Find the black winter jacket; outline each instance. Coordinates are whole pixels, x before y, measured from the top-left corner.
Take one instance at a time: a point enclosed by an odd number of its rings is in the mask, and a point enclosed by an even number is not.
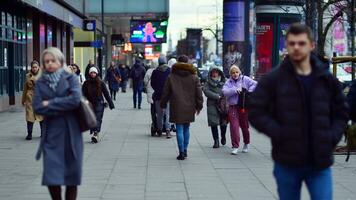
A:
[[[336,145],[340,140],[345,130],[348,119],[348,113],[346,101],[341,89],[341,85],[330,73],[327,66],[312,54],[311,61],[315,78],[311,94],[311,124],[310,137],[308,134],[308,126],[305,119],[307,108],[304,96],[305,92],[292,64],[288,58],[277,68],[266,76],[261,79],[257,87],[250,100],[249,121],[259,131],[271,138],[272,144],[272,157],[278,163],[296,167],[308,165],[311,157],[312,161],[312,166],[321,169],[329,167],[333,164],[333,151]],[[308,152],[308,143],[312,149]]]

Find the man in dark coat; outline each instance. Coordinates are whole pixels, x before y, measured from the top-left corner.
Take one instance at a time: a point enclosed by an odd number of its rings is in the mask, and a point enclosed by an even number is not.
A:
[[[333,150],[341,138],[345,130],[348,119],[346,102],[339,83],[330,73],[327,66],[316,56],[311,53],[315,46],[310,28],[305,25],[294,24],[289,27],[286,36],[286,44],[288,55],[281,65],[269,74],[261,79],[250,100],[250,113],[249,118],[251,123],[257,130],[270,137],[272,144],[272,156],[275,162],[274,173],[278,188],[278,192],[280,200],[299,200],[302,182],[305,181],[312,199],[332,199],[332,176],[330,167],[333,163]]]
[[[351,86],[351,88],[348,94],[347,99],[350,109],[350,117],[353,122],[356,122],[356,80],[354,80]]]
[[[135,109],[138,102],[138,109],[141,109],[142,95],[144,83],[143,82],[146,72],[145,68],[143,64],[140,59],[136,59],[135,63],[132,69],[131,68],[130,78],[132,79],[133,83],[133,101],[134,107]]]
[[[127,82],[129,78],[129,74],[130,72],[128,68],[125,64],[120,64],[119,67],[119,69],[121,77],[121,82],[120,84],[121,90],[124,94],[125,92],[126,94]]]
[[[184,160],[187,156],[187,150],[189,142],[190,133],[189,131],[190,123],[195,122],[195,114],[199,114],[203,107],[203,101],[202,90],[200,82],[198,77],[196,73],[196,69],[192,65],[187,63],[188,61],[187,56],[182,56],[178,58],[178,63],[174,64],[172,68],[172,72],[166,81],[165,84],[161,100],[161,108],[165,109],[167,108],[167,104],[169,101],[170,109],[170,123],[176,123],[176,129],[177,141],[179,149],[179,156],[176,158],[179,160]]]
[[[157,120],[158,136],[162,136],[162,132],[166,132],[167,139],[171,138],[170,129],[169,119],[168,114],[168,109],[165,109],[165,112],[161,109],[160,104],[164,87],[164,85],[167,79],[170,74],[170,68],[168,67],[165,55],[161,55],[158,61],[159,65],[157,69],[156,69],[152,72],[151,81],[151,85],[154,91],[153,96],[153,100],[155,105]],[[163,130],[163,123],[165,126],[166,130]]]
[[[94,63],[94,61],[90,59],[88,65],[86,66],[85,73],[85,79],[89,79],[89,71],[91,67],[95,66]],[[99,70],[98,67],[97,69]]]

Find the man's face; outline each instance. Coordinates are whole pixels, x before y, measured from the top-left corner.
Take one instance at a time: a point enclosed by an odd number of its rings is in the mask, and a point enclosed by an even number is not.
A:
[[[309,39],[306,33],[301,33],[303,34],[296,34],[298,35],[293,34],[289,34],[286,40],[286,46],[288,53],[288,54],[292,61],[296,62],[300,62],[305,60],[315,48],[315,44]]]

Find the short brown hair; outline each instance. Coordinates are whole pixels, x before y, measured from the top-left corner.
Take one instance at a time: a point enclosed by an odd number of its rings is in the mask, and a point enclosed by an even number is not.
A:
[[[180,55],[178,58],[178,62],[187,63],[189,62],[189,58],[185,55]]]
[[[311,28],[308,26],[303,24],[297,23],[293,23],[295,24],[290,25],[288,29],[287,30],[286,37],[286,41],[290,34],[295,35],[303,34],[307,34],[307,36],[310,41],[314,41],[314,40]]]

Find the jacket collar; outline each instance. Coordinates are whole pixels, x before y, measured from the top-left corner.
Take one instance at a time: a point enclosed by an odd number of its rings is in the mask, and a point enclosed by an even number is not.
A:
[[[172,73],[179,74],[181,72],[183,72],[191,74],[195,74],[197,73],[196,70],[192,64],[185,63],[179,62],[175,64],[174,64],[172,68]]]
[[[329,68],[328,64],[320,59],[314,54],[312,53],[310,56],[310,62],[312,67],[313,73],[317,77],[327,76],[330,75]],[[290,72],[294,74],[296,74],[294,66],[289,57],[287,56],[284,60],[280,66],[282,69],[286,69]]]

